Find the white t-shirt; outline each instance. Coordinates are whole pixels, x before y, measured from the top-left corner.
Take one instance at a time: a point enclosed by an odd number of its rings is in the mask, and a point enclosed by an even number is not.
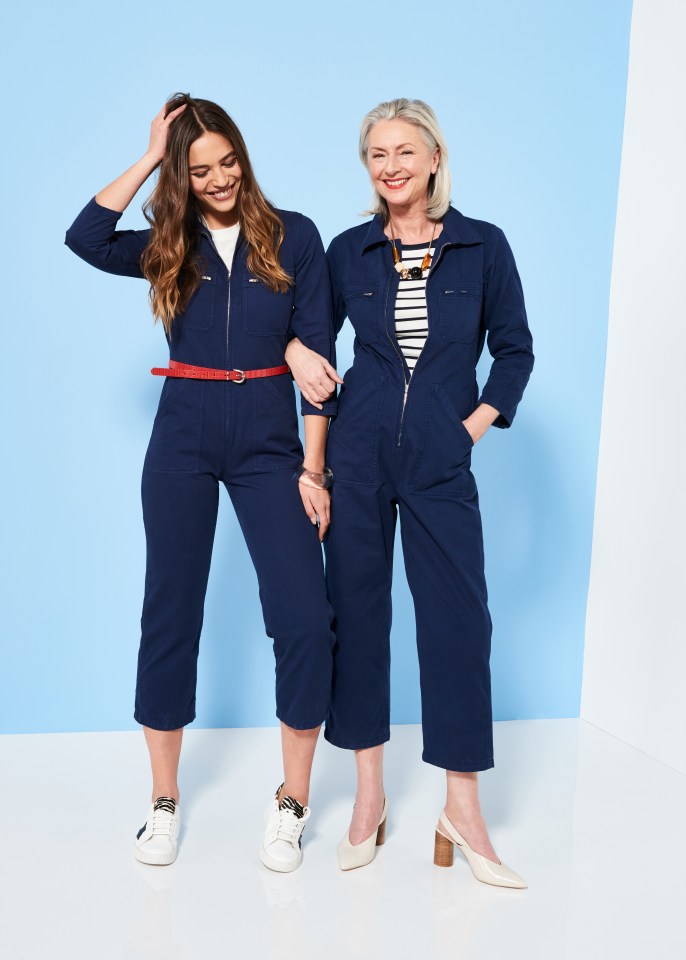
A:
[[[238,223],[230,227],[219,229],[210,229],[211,236],[217,250],[230,273],[235,249],[237,244],[240,231],[240,225]]]

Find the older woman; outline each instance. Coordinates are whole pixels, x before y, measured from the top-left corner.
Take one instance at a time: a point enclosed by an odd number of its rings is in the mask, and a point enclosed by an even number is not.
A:
[[[435,834],[435,864],[451,865],[455,845],[463,852],[476,878],[498,886],[525,887],[525,881],[499,861],[488,835],[478,800],[477,772],[493,766],[492,723],[489,661],[491,637],[478,494],[470,466],[472,448],[491,426],[510,427],[534,363],[520,279],[504,232],[489,223],[465,217],[451,206],[447,149],[434,112],[423,101],[400,99],[380,104],[363,118],[359,150],[374,187],[373,220],[341,233],[328,249],[337,332],[347,315],[355,328],[355,358],[341,391],[338,414],[328,433],[328,462],[335,475],[331,528],[326,546],[329,595],[338,620],[333,693],[325,735],[332,744],[357,751],[358,789],[351,825],[339,848],[339,866],[345,870],[369,863],[383,840],[387,807],[382,778],[382,744],[389,739],[389,695],[392,561],[396,518],[400,511],[404,560],[415,609],[422,696],[423,760],[447,770],[447,799]],[[328,363],[294,339],[286,358],[307,400],[324,402],[334,385],[335,373]],[[480,396],[474,371],[485,341],[494,360]]]

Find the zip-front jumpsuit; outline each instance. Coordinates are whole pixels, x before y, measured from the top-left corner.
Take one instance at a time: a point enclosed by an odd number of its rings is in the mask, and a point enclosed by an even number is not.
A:
[[[394,309],[399,280],[380,217],[337,236],[328,251],[337,333],[347,315],[355,328],[355,359],[339,395],[338,415],[330,427],[327,457],[335,476],[332,504],[332,522],[326,545],[328,591],[337,618],[332,699],[324,736],[338,746],[355,749],[375,746],[389,739],[391,592],[394,533],[399,509],[405,567],[414,602],[421,684],[424,760],[449,770],[476,771],[493,766],[490,667],[491,622],[487,602],[481,521],[475,480],[470,469],[473,441],[463,422],[482,401],[500,411],[495,426],[509,428],[530,375],[534,360],[520,281],[509,245],[500,228],[465,217],[451,207],[444,218],[426,285],[429,334],[411,377],[394,332]],[[479,397],[475,368],[486,338],[493,361],[487,382]]]
[[[292,728],[305,729],[320,725],[326,714],[330,694],[333,642],[332,611],[327,600],[322,555],[317,533],[304,511],[294,470],[303,459],[291,376],[284,375],[241,382],[165,379],[144,465],[142,495],[147,551],[145,590],[134,715],[138,722],[159,730],[176,729],[194,720],[198,648],[217,513],[219,480],[227,487],[256,570],[266,630],[273,641],[276,664],[276,716]],[[296,335],[313,349],[333,359],[330,289],[324,249],[314,223],[296,212],[278,211],[286,229],[279,260],[294,281],[286,294],[274,293],[250,274],[246,263],[247,247],[241,234],[230,274],[199,220],[197,250],[202,266],[202,281],[183,314],[176,316],[168,342],[171,360],[218,369],[252,370],[282,365],[288,336]],[[120,213],[101,206],[93,198],[67,232],[66,244],[88,263],[110,273],[141,278],[140,257],[149,240],[149,231],[116,231]],[[302,400],[302,413],[330,415],[335,409],[335,400],[320,411]]]

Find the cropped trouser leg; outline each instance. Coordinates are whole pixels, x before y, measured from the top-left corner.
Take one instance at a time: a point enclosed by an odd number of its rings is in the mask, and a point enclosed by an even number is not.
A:
[[[336,483],[332,507],[332,525],[327,544],[327,584],[336,615],[336,641],[331,705],[325,735],[333,744],[354,750],[373,746],[389,739],[389,697],[392,558],[396,508],[399,512],[406,571],[414,602],[421,684],[424,760],[449,770],[474,771],[493,766],[490,670],[491,619],[488,612],[481,525],[477,496],[468,499],[404,494],[396,499],[368,485]]]
[[[158,730],[173,730],[189,723],[195,718],[195,698],[198,650],[218,507],[218,482],[208,474],[158,473],[144,471],[142,483],[142,502],[147,545],[145,591],[142,617],[134,718],[140,723]]]
[[[135,718],[138,722],[159,730],[172,730],[190,723],[195,717],[195,696],[199,642],[217,513],[218,484],[214,476],[199,474],[158,474],[145,472],[143,482],[143,500],[147,545],[146,585],[138,666]],[[292,728],[309,729],[320,725],[326,716],[331,686],[333,636],[332,627],[333,613],[326,597],[322,555],[317,532],[305,514],[292,468],[248,475],[243,480],[226,483],[257,574],[266,630],[275,643],[277,716]],[[249,638],[233,635],[229,625],[227,632],[231,643],[245,643]]]
[[[298,729],[309,729],[320,725],[325,719],[330,695],[334,636],[332,628],[333,612],[327,600],[321,547],[316,529],[306,515],[293,468],[253,474],[226,484],[256,571],[266,631],[273,641],[276,664],[276,697],[277,717],[289,726]]]
[[[388,740],[390,733],[390,634],[392,614],[391,597],[393,554],[397,509],[386,488],[335,481],[333,490],[331,527],[326,542],[326,571],[328,592],[336,617],[336,640],[331,702],[325,732],[326,739],[340,747],[358,749],[375,746]]]
[[[493,747],[490,674],[491,620],[488,608],[481,521],[477,495],[467,499],[410,495],[403,497],[400,506],[400,521],[405,567],[415,609],[421,692],[424,748],[422,759],[445,769],[461,771],[482,771],[493,766]]]

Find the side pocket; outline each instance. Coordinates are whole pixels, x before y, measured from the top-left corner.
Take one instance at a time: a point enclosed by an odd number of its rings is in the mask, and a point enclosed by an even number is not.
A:
[[[302,459],[303,453],[298,430],[298,420],[293,385],[289,376],[271,378],[257,379],[250,382],[250,387],[253,391],[255,465],[257,470],[271,470],[292,466]]]
[[[169,378],[165,383],[145,458],[144,471],[155,473],[198,473],[199,460],[203,423],[205,383],[197,380]]]
[[[339,399],[338,415],[330,426],[327,447],[327,463],[334,473],[334,483],[338,480],[353,483],[374,483],[378,481],[379,465],[379,440],[380,424],[388,380],[387,375],[379,379],[365,378],[357,386],[356,381],[357,372],[352,368],[346,373],[345,380]]]
[[[476,485],[471,470],[471,452],[474,445],[471,436],[456,412],[441,384],[435,383],[431,388],[427,403],[424,434],[410,480],[410,488],[413,493],[439,497],[469,498],[476,493]]]

